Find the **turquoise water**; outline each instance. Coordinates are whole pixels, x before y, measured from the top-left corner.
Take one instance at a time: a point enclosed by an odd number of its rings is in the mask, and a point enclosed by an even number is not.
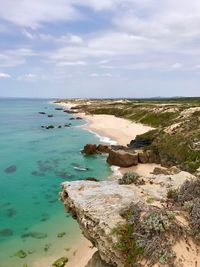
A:
[[[60,183],[90,177],[95,177],[99,179],[103,179],[109,175],[111,171],[105,160],[105,156],[89,157],[84,157],[80,152],[85,143],[99,143],[98,137],[80,128],[76,127],[46,130],[41,128],[41,125],[63,125],[70,122],[75,126],[83,124],[85,122],[76,120],[70,121],[71,115],[63,112],[55,110],[56,105],[50,104],[48,100],[39,100],[1,99],[0,102],[0,267],[19,267],[26,263],[30,267],[35,266],[34,263],[37,259],[44,258],[59,252],[64,254],[64,248],[69,247],[79,241],[80,237],[80,232],[77,225],[63,210],[63,204],[58,201],[58,194],[60,190]],[[21,249],[28,253],[24,259],[20,259],[14,254]],[[55,116],[53,118],[49,118],[45,115],[38,114],[39,110]],[[57,238],[57,234],[63,231],[67,234],[62,238]],[[37,266],[46,267],[44,264]]]

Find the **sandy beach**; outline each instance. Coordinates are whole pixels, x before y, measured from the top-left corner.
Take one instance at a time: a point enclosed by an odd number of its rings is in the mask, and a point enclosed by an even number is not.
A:
[[[86,115],[82,113],[79,115],[86,120],[87,124],[82,127],[97,133],[102,136],[109,137],[111,140],[115,140],[118,144],[122,145],[126,145],[130,143],[131,140],[135,139],[136,135],[142,134],[149,131],[153,129],[154,128],[139,123],[135,123],[125,119],[116,117],[112,115]]]

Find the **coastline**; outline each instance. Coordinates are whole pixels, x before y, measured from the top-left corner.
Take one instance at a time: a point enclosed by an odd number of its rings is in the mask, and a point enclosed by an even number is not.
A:
[[[112,115],[87,115],[83,113],[77,113],[77,115],[84,119],[86,122],[84,125],[78,126],[85,130],[90,132],[98,137],[101,142],[107,143],[111,145],[123,145],[125,146],[130,143],[131,140],[135,139],[136,135],[142,134],[149,131],[153,129],[153,128],[139,123],[135,123],[125,119],[116,117]],[[83,236],[83,241],[74,248],[77,252],[75,256],[71,255],[67,264],[68,267],[85,267],[86,265],[92,257],[92,255],[96,252],[95,248],[91,249],[89,245],[91,243]],[[122,168],[115,166],[110,166],[113,173],[108,179],[112,180],[123,175],[126,171],[134,171],[141,175],[146,175],[150,174],[153,170],[155,166],[158,166],[158,164],[140,164],[138,166],[134,166],[129,168]],[[59,105],[68,110],[69,110],[77,104],[57,103],[51,103]],[[39,267],[38,265],[34,267]]]

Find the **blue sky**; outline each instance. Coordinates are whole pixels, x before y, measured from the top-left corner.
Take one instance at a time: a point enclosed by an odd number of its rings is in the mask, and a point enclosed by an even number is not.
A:
[[[200,0],[194,0],[78,0],[0,0],[0,96],[25,97],[141,97],[164,96],[200,96]]]

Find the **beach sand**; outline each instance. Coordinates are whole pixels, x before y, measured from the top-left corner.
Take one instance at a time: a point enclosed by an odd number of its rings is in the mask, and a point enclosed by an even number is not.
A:
[[[115,140],[118,144],[122,145],[126,145],[130,143],[131,140],[135,139],[136,135],[142,134],[149,131],[153,129],[154,128],[139,123],[135,123],[125,119],[116,117],[112,115],[86,115],[82,113],[78,114],[87,121],[87,124],[82,127],[97,133],[102,136],[108,137],[113,140]]]
[[[66,267],[85,267],[89,261],[97,250],[96,248],[93,248],[91,243],[86,238],[82,237],[80,242],[78,245],[74,245],[68,252],[63,253],[63,251],[62,250],[55,255],[43,257],[36,261],[32,263],[31,267],[48,267],[52,266],[53,262],[54,262],[58,259],[64,256],[65,256],[70,260],[66,263]]]

